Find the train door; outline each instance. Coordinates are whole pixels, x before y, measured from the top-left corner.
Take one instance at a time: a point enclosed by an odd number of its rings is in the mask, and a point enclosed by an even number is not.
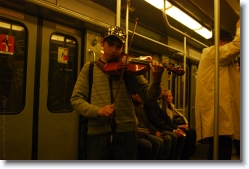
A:
[[[0,160],[30,160],[32,155],[32,136],[33,114],[33,103],[34,97],[33,93],[34,89],[36,49],[37,33],[37,18],[3,8],[0,8],[0,124],[1,128],[0,137]]]
[[[79,67],[81,61],[79,56],[81,53],[81,49],[79,46],[82,42],[81,40],[82,32],[59,24],[43,20],[42,37],[41,60],[39,103],[38,134],[38,160],[78,160],[78,128],[79,114],[74,111],[73,110],[70,103],[70,99],[75,82],[77,78],[78,67]]]

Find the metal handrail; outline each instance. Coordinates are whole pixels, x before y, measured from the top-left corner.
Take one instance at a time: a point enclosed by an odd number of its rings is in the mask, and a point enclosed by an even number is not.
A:
[[[138,33],[135,32],[134,34],[138,36],[148,40],[156,43],[169,48],[182,53],[184,54],[185,52],[181,50],[174,48],[163,43],[155,40],[147,37]],[[130,33],[132,33],[132,31],[130,30],[127,31]]]
[[[164,23],[165,21],[166,27],[169,27],[174,30],[190,39],[204,46],[205,47],[209,47],[203,43],[199,41],[194,38],[193,38],[187,34],[181,31],[170,25],[170,23],[168,21],[166,13],[166,7],[165,9],[166,3],[167,0],[164,0],[163,13]]]

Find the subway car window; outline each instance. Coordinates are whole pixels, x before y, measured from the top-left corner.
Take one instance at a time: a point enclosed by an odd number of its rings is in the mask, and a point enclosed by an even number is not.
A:
[[[25,101],[25,90],[26,74],[27,48],[26,50],[27,44],[27,32],[24,26],[20,25],[20,24],[0,19],[0,114],[5,113],[10,114],[20,113],[24,107]]]
[[[77,77],[72,73],[76,72],[77,66],[76,60],[77,52],[77,41],[73,38],[58,34],[52,34],[50,41],[49,62],[48,83],[48,94],[47,105],[49,110],[53,113],[57,113],[70,112],[74,109],[71,107],[70,100],[75,81]]]
[[[177,109],[182,109],[183,107],[183,101],[182,96],[183,98],[183,94],[184,88],[183,90],[184,84],[183,76],[177,76],[171,75],[168,81],[168,85],[169,89],[171,89],[172,94],[174,98],[173,101],[174,104]],[[188,74],[189,74],[188,67],[187,67],[185,71],[186,77],[186,89],[189,87],[189,83]],[[185,98],[185,106],[189,105],[188,104],[188,100],[187,98],[188,92],[188,90],[187,89],[186,91]],[[179,65],[181,65],[182,68],[183,63],[180,62],[176,64]],[[188,66],[188,64],[186,65]]]

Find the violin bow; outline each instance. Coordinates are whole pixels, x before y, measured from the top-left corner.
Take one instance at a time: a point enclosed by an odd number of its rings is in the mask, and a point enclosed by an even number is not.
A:
[[[117,90],[115,94],[115,96],[112,103],[114,106],[114,104],[116,100],[117,96],[120,86],[120,84],[121,84],[124,72],[124,71],[128,57],[127,55],[126,57],[123,68],[121,74]],[[128,50],[128,54],[131,46],[131,43],[133,39],[134,35],[138,20],[138,18],[136,18],[135,21],[135,23],[133,32],[130,42]],[[112,117],[108,119],[107,124],[110,124],[112,122],[114,115],[112,115]]]
[[[123,69],[122,70],[118,86],[117,91],[116,91],[114,99],[112,104],[114,104],[116,100],[117,95],[119,90],[123,75],[125,67],[126,67],[126,62],[127,64],[128,55],[125,60]],[[133,40],[134,35],[138,20],[138,18],[136,18],[135,21],[134,27],[132,35],[128,49],[128,53],[129,55],[129,51]]]
[[[135,32],[138,20],[138,18],[136,18],[135,21],[135,23],[132,35],[128,49],[128,55],[130,50],[130,49],[133,39]]]

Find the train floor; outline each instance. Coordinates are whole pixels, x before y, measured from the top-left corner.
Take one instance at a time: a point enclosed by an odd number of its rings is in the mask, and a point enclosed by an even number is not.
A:
[[[189,160],[207,160],[206,156],[208,149],[209,145],[207,144],[205,144],[197,142],[196,147],[196,151],[194,156],[189,158],[191,159]],[[240,160],[240,157],[236,155],[236,150],[234,146],[233,147],[232,152],[232,156],[231,160]]]

